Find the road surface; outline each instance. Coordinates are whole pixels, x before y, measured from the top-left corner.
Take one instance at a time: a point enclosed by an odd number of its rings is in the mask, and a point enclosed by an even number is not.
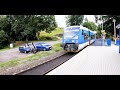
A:
[[[5,62],[15,59],[22,58],[33,55],[34,54],[30,54],[20,53],[18,48],[13,48],[13,49],[2,51],[0,53],[0,62]],[[58,41],[40,41],[43,42],[53,45],[57,43],[60,43],[62,41],[60,40]]]

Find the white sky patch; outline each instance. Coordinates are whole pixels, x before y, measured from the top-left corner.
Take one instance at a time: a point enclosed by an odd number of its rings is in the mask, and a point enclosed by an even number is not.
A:
[[[88,21],[90,21],[95,22],[95,18],[94,15],[85,15],[84,19],[85,18],[87,17]]]
[[[55,18],[58,25],[58,27],[66,27],[66,21],[65,16],[67,15],[55,15]]]
[[[58,25],[58,27],[66,27],[66,20],[65,16],[68,16],[66,15],[55,15],[55,18]],[[84,19],[86,16],[88,20],[89,21],[93,21],[95,24],[95,20],[94,15],[85,15]]]

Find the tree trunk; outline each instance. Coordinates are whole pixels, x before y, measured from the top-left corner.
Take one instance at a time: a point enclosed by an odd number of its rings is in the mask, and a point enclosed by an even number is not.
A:
[[[40,32],[37,32],[37,38],[39,41],[40,37]]]
[[[28,37],[26,37],[26,42],[28,42]]]

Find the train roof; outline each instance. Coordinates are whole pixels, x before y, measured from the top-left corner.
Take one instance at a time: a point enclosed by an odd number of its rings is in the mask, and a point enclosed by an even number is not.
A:
[[[78,26],[72,26],[66,27],[63,29],[75,27],[79,27],[81,29],[85,29],[83,30],[90,31],[92,33],[96,34],[98,32],[94,31],[93,31],[87,28],[82,26],[82,25]]]

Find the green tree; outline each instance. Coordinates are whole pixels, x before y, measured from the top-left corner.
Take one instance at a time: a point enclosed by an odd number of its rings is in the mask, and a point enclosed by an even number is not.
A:
[[[26,40],[26,41],[33,40],[37,39],[36,34],[37,33],[43,31],[49,32],[49,33],[57,27],[57,24],[55,20],[55,16],[53,15],[8,15],[4,16],[0,16],[0,31],[2,31],[1,33],[1,37],[3,41],[0,42],[2,43],[5,39],[5,42],[7,38],[7,42],[17,41]],[[2,37],[3,34],[4,40]]]
[[[32,40],[36,39],[36,33],[40,32],[41,31],[52,32],[50,31],[54,30],[57,26],[54,15],[7,15],[8,24],[9,22],[11,27],[10,26],[9,30],[7,29],[9,32],[11,29],[11,37],[14,37],[16,41],[17,40],[24,40],[29,41],[27,40]]]
[[[96,31],[97,29],[97,27],[94,22],[85,22],[84,21],[83,26],[86,27],[91,30]]]
[[[0,49],[1,49],[8,45],[9,41],[8,43],[8,39],[4,31],[2,30],[0,30]]]
[[[84,15],[68,15],[66,18],[66,25],[69,26],[77,25],[81,25],[82,21],[83,23]]]
[[[120,22],[120,15],[105,15],[107,16],[102,16],[102,17],[104,21],[103,26],[104,30],[106,30],[106,33],[110,34],[107,36],[111,36],[109,35],[113,36],[114,34],[114,26],[113,19],[117,20],[116,21],[115,25],[116,24],[117,26]],[[117,29],[116,30],[117,35],[119,33]]]
[[[56,19],[55,21],[55,16],[53,15],[41,15],[34,17],[37,19],[35,19],[36,33],[39,40],[40,32],[43,31],[47,31],[45,32],[49,33],[54,30],[55,30],[55,29],[57,26]]]

